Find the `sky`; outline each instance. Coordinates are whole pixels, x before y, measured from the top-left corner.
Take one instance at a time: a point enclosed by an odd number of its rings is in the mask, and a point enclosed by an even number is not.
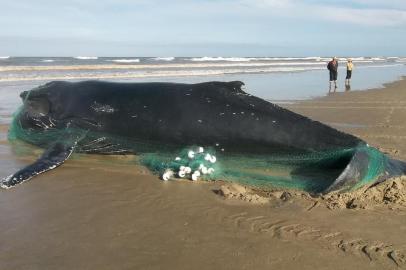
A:
[[[0,0],[0,56],[167,56],[332,56],[406,56],[406,0],[256,0],[63,0]]]

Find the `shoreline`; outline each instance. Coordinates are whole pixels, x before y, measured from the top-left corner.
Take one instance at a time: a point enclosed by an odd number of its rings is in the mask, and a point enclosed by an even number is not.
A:
[[[402,121],[406,116],[406,77],[402,77],[401,79],[390,83],[386,83],[384,87],[365,90],[359,90],[347,92],[338,92],[331,95],[298,102],[293,104],[280,105],[295,112],[306,116],[314,120],[324,123],[344,132],[350,133],[364,140],[371,145],[374,146],[393,157],[406,160],[406,127]]]
[[[399,78],[389,81],[383,83],[379,86],[375,87],[371,87],[358,89],[352,89],[349,91],[345,91],[341,90],[335,93],[330,94],[332,95],[337,94],[339,95],[343,93],[350,92],[362,92],[384,90],[391,87],[392,85],[402,81],[406,81],[406,75],[401,75]],[[266,101],[271,102],[283,107],[285,104],[290,105],[312,101],[316,102],[329,96],[329,94],[321,96],[315,96],[302,99],[265,99]],[[322,100],[324,101],[322,102],[329,103],[334,103],[335,101]],[[348,101],[348,103],[356,103],[358,104],[359,102]]]
[[[165,64],[157,66],[150,64],[151,69],[139,69],[142,65],[133,70],[120,66],[116,69],[111,69],[111,65],[99,70],[95,69],[91,66],[84,66],[85,70],[54,70],[54,66],[46,66],[44,70],[20,71],[0,72],[4,75],[0,87],[0,95],[6,97],[2,99],[0,103],[7,103],[18,104],[19,100],[13,91],[26,90],[33,88],[50,80],[70,80],[75,81],[89,79],[104,80],[122,82],[154,82],[199,83],[205,81],[233,81],[237,80],[245,82],[245,88],[248,93],[276,103],[283,103],[283,101],[308,100],[324,96],[328,91],[327,75],[324,67],[316,70],[309,70],[293,71],[289,69],[262,68],[234,67],[229,65],[241,65],[237,63],[212,63],[223,67],[217,67],[205,68],[206,64],[211,67],[210,63],[202,64],[197,63],[195,68],[179,67],[184,65]],[[359,66],[355,73],[352,85],[353,89],[362,90],[380,87],[384,83],[393,82],[406,74],[406,65],[400,64],[387,66]],[[339,87],[344,89],[344,80],[342,67],[339,72]],[[63,69],[70,69],[70,66],[59,66]]]

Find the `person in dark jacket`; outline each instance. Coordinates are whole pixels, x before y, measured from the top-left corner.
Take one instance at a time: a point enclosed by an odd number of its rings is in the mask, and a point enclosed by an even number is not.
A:
[[[331,61],[328,63],[327,68],[329,71],[329,92],[331,92],[332,86],[334,81],[334,93],[338,87],[337,84],[338,66],[338,62],[336,57],[333,57]]]

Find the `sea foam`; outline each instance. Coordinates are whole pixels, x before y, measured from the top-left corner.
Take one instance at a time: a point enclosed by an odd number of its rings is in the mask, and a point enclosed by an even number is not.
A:
[[[73,57],[73,58],[81,60],[97,60],[98,58],[99,57],[91,56],[75,56],[77,57]]]
[[[316,62],[329,60],[331,58],[323,58],[318,56],[306,57],[210,57],[204,56],[206,57],[200,57],[190,58],[190,61],[200,62],[209,61],[224,61],[239,62],[260,61],[318,61]]]
[[[138,63],[141,61],[138,59],[115,59],[113,60],[107,60],[109,61],[117,63]]]
[[[172,61],[176,58],[174,57],[155,57],[157,58],[152,58],[152,60],[159,61]]]
[[[189,60],[197,62],[212,61],[227,61],[238,62],[242,62],[251,61],[251,59],[250,58],[232,57],[210,57],[204,56],[206,57],[202,57],[192,58]]]

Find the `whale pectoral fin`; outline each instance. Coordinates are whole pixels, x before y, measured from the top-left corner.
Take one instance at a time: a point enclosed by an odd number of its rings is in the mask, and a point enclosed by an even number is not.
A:
[[[46,150],[38,160],[4,179],[0,184],[2,188],[6,188],[7,189],[26,181],[39,174],[53,169],[61,165],[66,160],[67,160],[74,150],[76,146],[77,142],[72,143],[68,144],[61,142],[57,142]]]

